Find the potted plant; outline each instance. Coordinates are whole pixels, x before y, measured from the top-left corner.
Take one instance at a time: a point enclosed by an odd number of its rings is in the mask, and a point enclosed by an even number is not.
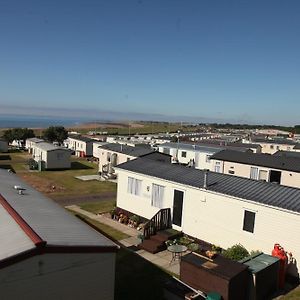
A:
[[[141,233],[140,232],[137,236],[138,242],[138,244],[141,244],[144,240],[144,235]]]
[[[140,217],[136,215],[132,215],[130,218],[131,222],[134,228],[135,227],[136,229],[136,226],[137,228],[140,222]]]
[[[116,208],[115,208],[111,210],[110,213],[112,219],[114,219],[116,214]]]

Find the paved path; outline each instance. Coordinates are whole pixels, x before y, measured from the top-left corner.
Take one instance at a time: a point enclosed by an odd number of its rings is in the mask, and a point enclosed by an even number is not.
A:
[[[131,237],[118,241],[126,248],[138,245],[139,241],[137,237],[141,232],[135,229],[123,224],[116,221],[103,215],[96,215],[93,213],[83,210],[79,206],[75,205],[66,206],[66,208],[84,215],[90,218],[98,221],[124,233]],[[175,274],[179,275],[179,261],[177,260],[170,263],[172,259],[172,254],[167,250],[154,254],[148,252],[144,250],[139,250],[134,252],[150,262],[166,270]]]

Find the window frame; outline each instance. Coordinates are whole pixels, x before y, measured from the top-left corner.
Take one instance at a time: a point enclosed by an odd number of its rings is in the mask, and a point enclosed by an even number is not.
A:
[[[250,169],[250,173],[249,178],[254,180],[258,180],[259,176],[259,169],[260,168],[251,166]],[[256,176],[253,177],[252,174],[254,174],[252,171],[254,171],[254,169],[256,173],[255,174]]]
[[[246,209],[244,209],[243,226],[242,230],[250,233],[254,233],[255,226],[256,212]]]
[[[142,180],[129,176],[128,175],[127,186],[127,193],[137,196],[141,196],[142,186]]]
[[[163,203],[165,191],[165,186],[163,186],[159,184],[152,183],[151,201],[151,206],[159,208],[163,208]],[[157,186],[158,188],[158,199],[154,199],[154,192]]]

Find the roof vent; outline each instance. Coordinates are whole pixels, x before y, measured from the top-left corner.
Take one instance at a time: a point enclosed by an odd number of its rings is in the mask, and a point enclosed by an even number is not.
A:
[[[19,191],[23,191],[27,189],[22,187],[23,186],[15,185],[14,188],[15,189]]]

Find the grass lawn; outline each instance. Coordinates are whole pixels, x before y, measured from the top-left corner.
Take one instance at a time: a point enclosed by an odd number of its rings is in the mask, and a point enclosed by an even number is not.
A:
[[[93,175],[97,174],[98,166],[97,164],[81,161],[79,163],[83,165],[83,169],[78,169],[78,164],[76,165],[76,169],[55,171],[46,171],[35,173],[34,172],[34,176],[38,178],[47,182],[52,182],[56,186],[56,190],[50,194],[54,195],[63,194],[65,195],[78,194],[82,195],[85,194],[95,194],[103,192],[112,191],[116,191],[116,184],[111,182],[101,182],[96,180],[86,181],[82,181],[74,177],[76,176],[89,175]],[[91,167],[86,169],[85,166]]]
[[[17,152],[15,153],[8,153],[0,154],[0,168],[11,169],[12,169],[16,172],[21,171],[28,169],[28,167],[26,164],[29,158],[29,156],[27,153],[21,152]]]
[[[113,199],[109,200],[104,200],[106,201],[87,203],[79,204],[80,207],[85,210],[96,214],[101,213],[109,212],[110,211],[115,207],[116,203],[117,202]]]
[[[117,300],[137,300],[141,299],[158,300],[163,299],[163,287],[165,282],[172,278],[172,277],[161,269],[128,249],[121,248],[117,254],[116,267],[115,298]]]
[[[297,287],[297,288],[293,290],[286,295],[279,299],[286,300],[299,300],[300,298],[300,287]]]
[[[80,219],[82,219],[86,221],[88,223],[97,228],[100,232],[109,237],[117,241],[120,240],[130,237],[130,236],[105,224],[102,223],[87,217],[88,216],[83,215],[79,213],[76,213],[72,211],[69,212],[73,213],[76,217],[76,215],[80,217]]]
[[[54,196],[90,195],[99,194],[103,192],[116,192],[116,184],[109,182],[101,182],[96,180],[88,181],[82,181],[75,178],[75,176],[88,175],[92,175],[97,174],[98,168],[97,164],[89,162],[86,159],[72,158],[72,168],[69,170],[47,171],[40,172],[34,171],[29,171],[27,164],[26,164],[30,156],[27,152],[21,152],[17,153],[0,154],[0,168],[12,169],[25,181],[41,192],[49,195],[49,197]]]

